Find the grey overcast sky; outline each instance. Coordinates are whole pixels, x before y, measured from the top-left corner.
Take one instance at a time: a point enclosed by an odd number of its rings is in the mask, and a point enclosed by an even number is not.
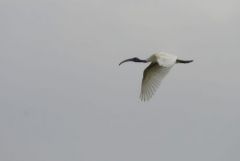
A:
[[[1,0],[0,5],[0,143],[0,161],[161,161],[240,161],[240,155],[240,77],[239,73],[240,65],[240,2],[236,0],[203,0],[199,1],[183,0],[88,0]],[[139,100],[140,86],[143,71],[146,65],[129,63],[119,67],[118,63],[123,59],[137,56],[141,58],[145,58],[158,51],[164,51],[174,54],[183,59],[195,59],[194,63],[186,65],[176,65],[163,82],[157,93],[150,102],[143,103]]]

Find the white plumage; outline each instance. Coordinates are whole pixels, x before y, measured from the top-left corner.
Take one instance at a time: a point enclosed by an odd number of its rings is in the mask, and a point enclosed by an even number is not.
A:
[[[136,62],[141,62],[146,63],[151,62],[151,64],[144,70],[142,82],[141,89],[140,99],[143,101],[147,101],[148,100],[153,96],[157,89],[163,79],[174,65],[177,63],[189,63],[193,61],[194,60],[183,60],[177,59],[177,56],[163,52],[159,52],[154,54],[147,59],[146,60],[142,60],[138,58],[135,57],[135,58],[128,59],[121,62],[120,65],[125,62],[131,61]]]

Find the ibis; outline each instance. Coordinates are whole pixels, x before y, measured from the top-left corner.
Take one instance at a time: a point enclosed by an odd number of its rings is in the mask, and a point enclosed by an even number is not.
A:
[[[160,84],[163,79],[168,73],[172,67],[176,64],[182,63],[184,64],[193,62],[193,60],[186,60],[178,59],[177,56],[163,52],[159,52],[154,54],[147,59],[140,59],[136,57],[124,60],[125,61],[120,62],[119,66],[120,65],[126,62],[130,62],[146,63],[150,63],[148,67],[144,70],[143,75],[141,87],[140,99],[143,101],[147,101],[150,100],[155,93]]]

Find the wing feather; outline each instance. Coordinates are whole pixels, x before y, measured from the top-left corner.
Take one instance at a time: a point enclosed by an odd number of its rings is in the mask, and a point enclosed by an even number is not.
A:
[[[155,93],[157,89],[161,83],[162,80],[170,70],[172,68],[170,67],[165,67],[161,66],[156,62],[157,63],[152,63],[144,70],[142,82],[141,89],[140,99],[143,101],[148,101]]]

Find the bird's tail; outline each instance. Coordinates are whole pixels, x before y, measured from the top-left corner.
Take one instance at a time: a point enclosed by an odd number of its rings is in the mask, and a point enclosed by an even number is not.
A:
[[[194,61],[192,60],[182,60],[178,59],[177,58],[176,63],[184,63],[185,64],[186,63],[190,63]]]

